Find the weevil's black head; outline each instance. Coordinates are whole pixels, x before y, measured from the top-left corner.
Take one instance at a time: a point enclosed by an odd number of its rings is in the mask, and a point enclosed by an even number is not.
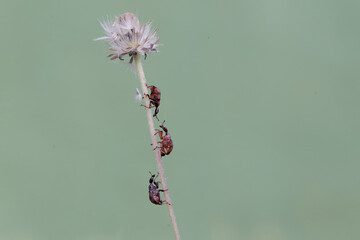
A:
[[[153,117],[157,117],[156,116],[159,112],[159,110],[158,106],[156,106]]]
[[[149,183],[152,184],[153,182],[153,178],[154,180],[155,175],[152,175],[150,179],[149,178]]]
[[[150,180],[149,178],[149,182],[151,185],[154,181],[155,175],[153,175],[149,170],[149,172],[151,176]]]
[[[168,129],[163,125],[164,124],[165,120],[164,121],[162,124],[162,125],[158,126],[160,127],[164,130],[166,134],[168,133]]]

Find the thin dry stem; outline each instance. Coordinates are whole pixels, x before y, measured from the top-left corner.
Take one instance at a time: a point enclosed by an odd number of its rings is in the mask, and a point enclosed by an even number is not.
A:
[[[163,167],[162,165],[160,153],[159,149],[155,149],[154,151],[158,168],[159,174],[160,172],[161,182],[164,190],[165,199],[169,204],[167,205],[173,228],[175,234],[176,240],[181,240],[174,212],[169,193],[166,182],[166,180]],[[148,88],[147,90],[146,80],[143,69],[140,57],[139,55],[135,55],[134,57],[136,66],[140,80],[143,93],[144,95],[148,94]],[[157,139],[155,135],[155,131],[152,113],[151,109],[145,108],[146,110],[148,123],[153,146],[156,147],[157,145]],[[149,98],[146,97],[144,98],[145,106],[149,106],[150,102]]]

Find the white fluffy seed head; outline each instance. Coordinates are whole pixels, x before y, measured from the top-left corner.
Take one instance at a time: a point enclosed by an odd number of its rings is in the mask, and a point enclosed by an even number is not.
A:
[[[125,13],[116,18],[113,23],[108,20],[101,22],[100,23],[105,32],[105,36],[95,39],[96,40],[104,40],[110,46],[109,50],[113,52],[108,56],[112,60],[119,58],[121,61],[123,56],[130,55],[130,61],[128,62],[132,64],[133,56],[138,54],[146,57],[148,53],[157,52],[157,47],[161,45],[159,42],[159,38],[156,36],[157,30],[151,31],[151,23],[149,23],[142,25],[134,14],[130,13]]]

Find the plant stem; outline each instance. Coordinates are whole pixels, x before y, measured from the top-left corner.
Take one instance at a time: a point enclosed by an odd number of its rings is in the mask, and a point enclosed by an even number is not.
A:
[[[174,212],[169,193],[166,182],[164,171],[161,160],[160,152],[159,149],[155,149],[154,151],[159,173],[161,178],[161,182],[164,190],[165,199],[168,204],[168,209],[172,224],[176,239],[176,240],[180,240],[180,236]],[[146,81],[140,57],[139,55],[135,55],[134,58],[140,81],[143,93],[144,96],[149,93],[148,92]],[[155,135],[155,131],[152,113],[151,109],[145,108],[146,109],[148,124],[152,141],[153,147],[157,147],[157,139]],[[149,106],[150,102],[148,97],[143,97],[144,99],[145,106]]]

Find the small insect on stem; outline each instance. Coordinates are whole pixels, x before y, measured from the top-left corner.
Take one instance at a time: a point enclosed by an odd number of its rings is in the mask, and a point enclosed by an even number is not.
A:
[[[145,107],[149,109],[150,109],[153,107],[155,107],[155,111],[153,115],[153,117],[156,117],[159,122],[157,115],[159,111],[160,102],[161,96],[161,91],[156,87],[152,85],[153,86],[147,86],[147,88],[149,88],[151,92],[149,96],[149,94],[145,94],[145,96],[147,96],[149,98],[150,102],[149,106],[142,105],[140,105]]]
[[[159,141],[160,146],[155,147],[154,150],[159,148],[160,150],[161,156],[169,155],[172,152],[173,148],[173,142],[167,128],[163,125],[165,121],[164,119],[163,123],[159,127],[163,129],[163,131],[156,129],[155,135],[158,134],[159,134],[159,138],[163,141]],[[165,135],[163,135],[164,133],[165,131]]]
[[[171,205],[166,201],[161,200],[160,193],[161,192],[168,191],[166,190],[159,189],[159,181],[155,181],[156,179],[159,175],[159,172],[156,176],[149,172],[151,176],[151,177],[149,180],[150,185],[149,186],[149,199],[153,204],[158,205],[166,204]]]

